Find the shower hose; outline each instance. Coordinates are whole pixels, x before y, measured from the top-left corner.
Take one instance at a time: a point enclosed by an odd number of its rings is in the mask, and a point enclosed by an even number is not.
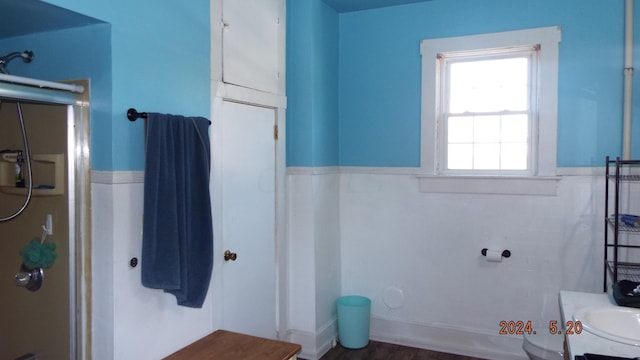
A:
[[[17,217],[24,212],[30,201],[31,200],[33,187],[32,180],[32,172],[30,155],[27,137],[25,127],[21,104],[20,102],[16,102],[19,119],[20,126],[26,161],[27,170],[28,188],[26,196],[24,201],[21,207],[11,215],[7,216],[0,217],[0,222],[9,221]],[[0,99],[0,111],[3,103]]]

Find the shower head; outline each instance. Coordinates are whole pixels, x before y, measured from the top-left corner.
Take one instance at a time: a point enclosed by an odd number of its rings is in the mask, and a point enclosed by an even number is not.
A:
[[[26,50],[22,52],[13,52],[6,55],[0,57],[0,73],[9,74],[6,68],[6,64],[15,58],[22,57],[23,62],[27,63],[31,62],[34,56],[33,51]]]

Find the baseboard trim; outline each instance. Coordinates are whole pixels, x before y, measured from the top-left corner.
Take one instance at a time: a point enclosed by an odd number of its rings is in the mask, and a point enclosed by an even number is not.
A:
[[[317,354],[318,358],[322,357],[325,354],[333,347],[337,339],[338,328],[337,323],[337,318],[333,318],[323,325],[320,330],[316,337],[317,350]]]
[[[371,317],[370,336],[371,340],[455,354],[467,356],[497,360],[524,360],[528,359],[522,348],[522,338],[504,335],[492,334],[481,333],[470,329],[450,327],[439,325],[428,325],[414,324],[376,317]]]
[[[311,360],[318,360],[319,358],[316,351],[315,338],[315,334],[308,332],[301,331],[295,330],[288,330],[287,335],[287,341],[301,345],[301,351],[298,355],[298,358],[306,359]]]
[[[302,349],[298,356],[300,358],[310,360],[318,360],[332,348],[335,340],[337,337],[337,319],[333,318],[323,325],[316,333],[294,330],[287,330],[287,341],[299,344],[301,345]]]

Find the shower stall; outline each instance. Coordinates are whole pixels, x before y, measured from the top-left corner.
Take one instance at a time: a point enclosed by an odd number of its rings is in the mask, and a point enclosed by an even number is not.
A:
[[[88,89],[88,81],[84,80],[73,81],[76,91],[68,91],[65,85],[7,75],[0,57],[0,221],[0,242],[0,343],[0,359],[88,359],[88,320],[90,292],[89,281],[90,226],[89,157],[89,119],[88,90],[78,93],[79,89]]]

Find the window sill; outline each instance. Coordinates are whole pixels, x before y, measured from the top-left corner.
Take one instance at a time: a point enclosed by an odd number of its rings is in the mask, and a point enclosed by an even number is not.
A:
[[[532,195],[549,196],[556,196],[558,184],[560,177],[513,177],[491,176],[431,176],[419,175],[419,191],[423,193],[455,193],[478,194]]]

